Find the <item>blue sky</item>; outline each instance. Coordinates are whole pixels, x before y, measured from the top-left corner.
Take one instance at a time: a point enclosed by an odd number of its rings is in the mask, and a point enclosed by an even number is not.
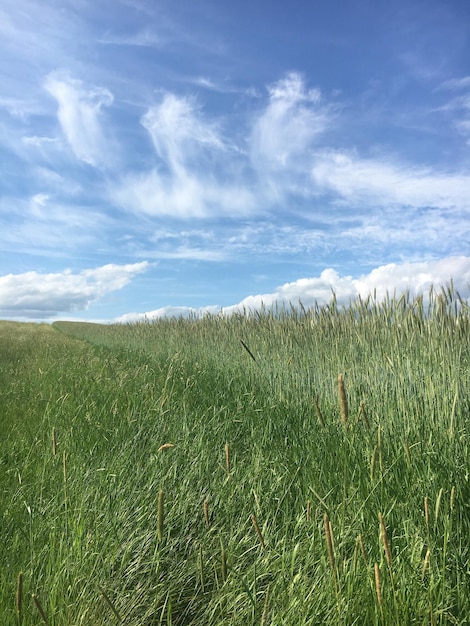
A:
[[[333,289],[342,301],[376,290],[379,295],[410,289],[414,293],[452,280],[464,298],[470,297],[470,3],[466,0],[324,0],[312,1],[120,0],[3,0],[0,10],[0,318],[33,320],[74,319],[113,321],[191,312],[254,308],[277,301],[328,302]]]

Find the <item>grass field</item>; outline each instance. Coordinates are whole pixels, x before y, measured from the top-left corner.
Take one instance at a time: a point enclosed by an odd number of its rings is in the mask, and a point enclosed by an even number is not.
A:
[[[0,322],[0,565],[0,625],[231,625],[397,624],[470,624],[470,309],[450,289],[432,297],[429,304],[405,297],[380,304],[358,301],[346,307],[265,311],[257,314],[170,320],[123,326],[62,322],[46,325]]]

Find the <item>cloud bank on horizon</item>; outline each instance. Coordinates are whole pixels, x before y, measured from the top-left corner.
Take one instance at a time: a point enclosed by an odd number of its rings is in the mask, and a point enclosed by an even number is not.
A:
[[[166,317],[198,317],[207,314],[223,313],[228,315],[240,312],[250,313],[275,306],[301,306],[308,308],[316,304],[323,305],[329,303],[334,295],[338,303],[345,305],[359,297],[365,299],[370,295],[379,302],[388,297],[398,297],[407,291],[412,298],[420,294],[427,296],[432,288],[438,292],[452,285],[456,294],[470,305],[470,257],[460,256],[432,262],[390,264],[376,268],[368,274],[356,278],[340,275],[332,268],[325,269],[318,277],[304,278],[279,286],[274,292],[247,296],[238,303],[222,307],[218,303],[197,308],[186,306],[167,306],[145,312],[130,312],[111,320],[100,320],[121,323],[155,320]],[[0,316],[16,315],[24,319],[52,319],[60,313],[70,313],[89,308],[93,302],[111,292],[121,290],[129,284],[133,277],[150,269],[147,261],[125,266],[109,265],[75,274],[69,271],[59,274],[40,275],[36,272],[0,277]]]
[[[0,316],[15,319],[51,319],[71,312],[78,319],[114,320],[256,306],[276,301],[326,301],[334,290],[341,299],[362,295],[369,289],[382,293],[453,281],[463,297],[468,297],[468,262],[470,251],[470,7],[466,1],[410,3],[405,0],[333,2],[321,6],[239,2],[222,6],[214,0],[180,1],[177,10],[164,0],[107,0],[97,3],[63,1],[39,6],[34,0],[3,0],[0,19]]]

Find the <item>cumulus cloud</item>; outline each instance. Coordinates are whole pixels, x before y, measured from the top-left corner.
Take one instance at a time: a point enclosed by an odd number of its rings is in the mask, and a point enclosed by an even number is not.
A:
[[[148,266],[147,262],[123,265],[109,264],[93,269],[87,269],[75,274],[68,270],[61,273],[41,274],[35,271],[27,272],[23,274],[11,274],[0,277],[0,315],[9,318],[18,318],[43,319],[55,316],[61,312],[69,312],[87,309],[91,303],[101,298],[108,293],[121,289],[131,281],[134,276],[146,270]]]
[[[338,302],[345,304],[358,296],[365,298],[373,293],[380,302],[387,294],[398,295],[408,290],[412,296],[428,292],[432,286],[437,288],[448,285],[452,279],[455,288],[463,298],[470,299],[470,257],[461,256],[432,261],[414,263],[388,264],[374,269],[369,274],[354,278],[350,276],[340,276],[338,272],[330,268],[323,271],[319,277],[305,278],[282,285],[273,293],[247,297],[238,304],[224,309],[228,313],[241,310],[256,310],[263,306],[271,306],[275,304],[297,304],[300,300],[306,308],[316,303],[325,304],[330,301],[334,292]]]
[[[196,308],[184,306],[166,306],[155,310],[144,313],[129,313],[115,319],[114,322],[119,323],[130,323],[155,320],[165,318],[175,317],[192,318],[198,318],[208,314],[216,314],[220,312],[220,307],[216,306],[211,306]]]
[[[75,156],[80,160],[92,166],[97,166],[103,163],[105,159],[105,153],[109,148],[109,138],[106,138],[101,125],[101,115],[103,107],[109,107],[113,102],[113,97],[110,91],[102,87],[88,86],[78,80],[56,74],[50,74],[47,78],[44,85],[46,89],[56,100],[58,104],[58,118],[65,137]]]
[[[470,257],[458,256],[438,260],[397,264],[392,263],[375,268],[368,274],[355,278],[349,275],[343,277],[335,270],[331,268],[326,269],[317,277],[302,278],[279,286],[274,292],[248,296],[237,304],[225,307],[209,306],[197,309],[186,307],[166,307],[144,313],[130,313],[114,320],[120,322],[150,320],[164,317],[193,316],[221,313],[228,315],[239,312],[255,312],[265,307],[299,305],[300,301],[306,309],[316,304],[323,305],[329,303],[334,295],[338,303],[346,305],[357,297],[366,298],[371,294],[380,302],[388,295],[398,297],[405,292],[409,292],[412,297],[422,294],[427,295],[432,287],[437,290],[449,285],[452,280],[454,288],[464,300],[470,303]]]

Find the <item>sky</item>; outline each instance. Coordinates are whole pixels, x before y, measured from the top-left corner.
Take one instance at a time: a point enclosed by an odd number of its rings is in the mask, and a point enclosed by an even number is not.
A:
[[[2,0],[0,7],[0,318],[27,321],[70,319],[107,322],[259,309],[261,305],[329,303],[333,291],[341,303],[374,292],[378,298],[408,290],[413,295],[453,282],[462,297],[470,302],[470,2],[466,0],[241,0],[40,0]]]

